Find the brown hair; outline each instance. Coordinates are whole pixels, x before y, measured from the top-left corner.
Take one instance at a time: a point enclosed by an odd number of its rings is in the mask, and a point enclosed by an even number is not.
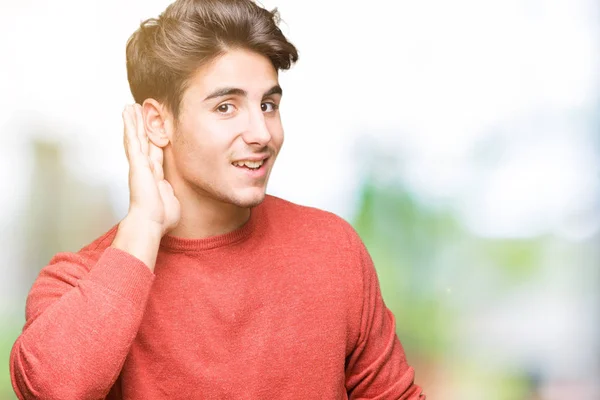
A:
[[[164,104],[177,120],[183,94],[193,73],[201,66],[213,60],[228,50],[237,48],[250,50],[268,57],[276,70],[287,70],[298,60],[298,51],[285,37],[278,26],[279,16],[277,9],[269,11],[259,6],[251,0],[175,0],[159,17],[145,20],[129,39],[126,46],[127,74],[131,92],[136,103],[142,104],[147,98],[152,98]]]

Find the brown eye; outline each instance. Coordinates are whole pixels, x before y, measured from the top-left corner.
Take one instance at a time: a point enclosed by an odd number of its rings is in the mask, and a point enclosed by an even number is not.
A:
[[[261,110],[264,112],[272,112],[278,109],[278,106],[274,103],[271,102],[261,103]]]
[[[232,112],[233,110],[233,105],[228,103],[224,103],[226,104],[219,105],[216,110],[220,113],[224,114],[228,114]]]

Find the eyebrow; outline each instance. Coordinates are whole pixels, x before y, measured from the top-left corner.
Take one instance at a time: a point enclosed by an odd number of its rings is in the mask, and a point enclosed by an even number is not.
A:
[[[205,101],[216,98],[221,97],[233,95],[242,96],[247,96],[247,92],[243,89],[231,87],[221,88],[216,90],[207,96],[203,101]],[[270,89],[263,94],[263,98],[271,95],[276,94],[282,95],[282,89],[279,85],[275,85]]]

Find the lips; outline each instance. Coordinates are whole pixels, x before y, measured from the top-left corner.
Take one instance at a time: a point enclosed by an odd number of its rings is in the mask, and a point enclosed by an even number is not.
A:
[[[253,154],[255,155],[251,155],[244,157],[240,157],[233,161],[232,163],[234,163],[242,161],[263,161],[269,157],[269,154]]]
[[[268,162],[269,158],[265,158],[257,161],[243,160],[237,161],[232,164],[238,171],[242,173],[247,177],[253,178],[253,179],[265,177],[268,169]]]
[[[234,166],[241,167],[246,167],[252,169],[257,169],[261,167],[264,163],[265,160],[253,161],[247,160],[243,160],[241,161],[237,161],[233,163]]]
[[[236,160],[232,162],[232,165],[242,168],[247,168],[251,170],[256,170],[260,168],[266,162],[269,157],[269,154],[255,154],[245,157],[241,157]]]

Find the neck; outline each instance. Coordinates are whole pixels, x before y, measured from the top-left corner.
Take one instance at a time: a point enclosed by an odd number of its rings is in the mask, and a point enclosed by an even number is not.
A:
[[[183,194],[181,190],[175,190],[175,194],[179,200],[181,207],[181,215],[179,223],[174,229],[169,232],[169,235],[177,237],[199,239],[206,238],[229,233],[243,226],[248,220],[250,216],[250,208],[243,208],[216,200],[207,196],[195,193],[191,196],[190,193]]]
[[[171,185],[180,204],[180,220],[176,227],[169,232],[170,236],[193,239],[201,239],[229,233],[241,227],[250,219],[251,208],[244,208],[216,199],[205,192],[193,187],[182,179],[180,174],[176,170],[172,161],[172,155],[171,151],[165,151],[164,176]]]
[[[180,220],[176,227],[169,232],[170,236],[193,239],[201,239],[229,233],[243,226],[248,220],[250,216],[250,208],[244,208],[216,199],[205,192],[194,188],[187,183],[177,174],[166,167],[165,176],[170,183],[180,204]]]

